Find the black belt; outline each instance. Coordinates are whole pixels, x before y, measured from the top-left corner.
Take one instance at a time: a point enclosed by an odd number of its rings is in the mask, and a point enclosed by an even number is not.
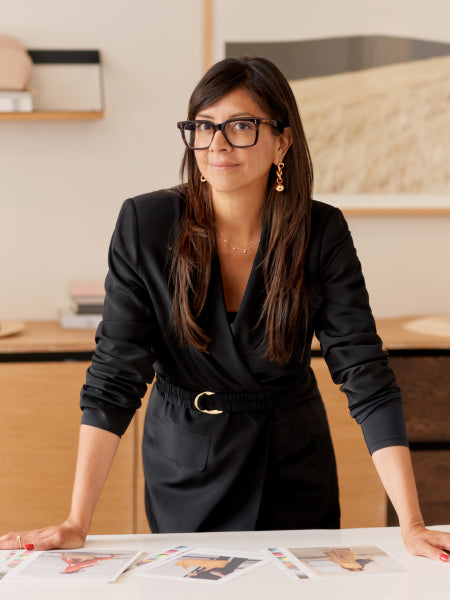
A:
[[[298,380],[286,388],[275,390],[228,392],[196,391],[187,389],[173,383],[157,373],[156,378],[156,385],[158,390],[164,398],[173,404],[186,408],[196,409],[206,414],[219,414],[225,412],[243,412],[268,410],[292,404],[301,404],[303,400],[301,390],[304,379]]]

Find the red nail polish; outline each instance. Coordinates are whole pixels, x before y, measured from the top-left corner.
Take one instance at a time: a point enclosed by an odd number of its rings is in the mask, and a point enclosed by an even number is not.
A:
[[[447,554],[443,553],[440,556],[440,560],[443,562],[447,562],[449,557]]]
[[[24,546],[27,551],[33,551],[35,547],[33,543],[26,543],[28,544],[24,544],[26,545]]]

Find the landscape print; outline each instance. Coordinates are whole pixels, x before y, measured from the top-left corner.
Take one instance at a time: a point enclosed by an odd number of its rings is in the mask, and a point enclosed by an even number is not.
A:
[[[388,36],[357,36],[293,42],[226,44],[227,56],[262,55],[275,62],[289,79],[297,100],[311,152],[315,171],[315,192],[327,194],[439,194],[450,192],[450,136],[446,135],[450,128],[450,44]]]

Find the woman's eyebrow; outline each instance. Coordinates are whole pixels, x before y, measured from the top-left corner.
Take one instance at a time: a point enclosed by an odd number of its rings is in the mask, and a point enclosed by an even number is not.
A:
[[[240,113],[236,113],[229,116],[227,120],[229,119],[242,117],[255,118],[254,115],[248,112],[242,112]],[[203,119],[207,119],[213,121],[214,121],[213,117],[210,114],[206,113],[199,113],[196,117],[196,119],[200,118]]]

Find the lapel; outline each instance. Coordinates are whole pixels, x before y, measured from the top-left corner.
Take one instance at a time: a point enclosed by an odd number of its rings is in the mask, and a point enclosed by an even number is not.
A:
[[[206,303],[202,316],[203,325],[213,338],[209,348],[211,356],[221,364],[244,389],[257,391],[263,389],[249,369],[246,359],[246,354],[253,350],[250,338],[250,333],[257,321],[264,292],[263,274],[258,266],[261,261],[264,229],[259,247],[257,251],[243,298],[234,322],[231,326],[228,321],[220,269],[220,264],[217,254],[213,258],[212,265],[211,280]]]

